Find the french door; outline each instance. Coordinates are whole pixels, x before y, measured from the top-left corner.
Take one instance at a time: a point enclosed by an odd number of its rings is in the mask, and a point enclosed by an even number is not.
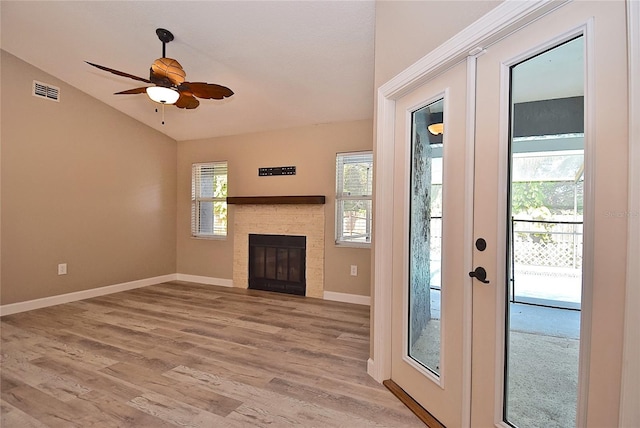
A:
[[[465,369],[469,363],[464,357],[464,326],[468,323],[463,302],[467,297],[463,284],[467,284],[465,266],[465,238],[463,225],[465,221],[465,151],[467,140],[466,120],[467,112],[467,68],[464,62],[396,102],[396,141],[406,142],[395,147],[396,171],[402,171],[403,180],[395,181],[395,209],[394,236],[410,237],[408,240],[395,239],[393,250],[393,272],[392,379],[417,401],[430,403],[439,410],[437,417],[451,426],[461,426]]]
[[[620,302],[620,292],[606,288],[608,281],[620,281],[625,246],[612,244],[625,241],[625,228],[605,214],[626,203],[626,193],[613,190],[626,179],[626,59],[625,6],[623,2],[572,2],[555,9],[502,38],[472,51],[473,55],[395,100],[392,252],[391,333],[391,379],[446,426],[554,426],[602,424],[611,413],[610,391],[616,380],[599,371],[593,362],[607,366],[607,330],[592,327],[597,321],[613,328],[620,320],[611,313]],[[584,221],[579,322],[574,364],[576,372],[568,419],[554,416],[555,408],[550,404],[548,420],[527,417],[527,393],[513,399],[519,367],[508,364],[522,357],[513,339],[509,315],[513,252],[514,171],[518,149],[525,152],[532,143],[514,131],[516,97],[527,91],[513,87],[517,69],[520,88],[531,86],[540,97],[534,101],[576,98],[581,106],[582,128],[543,139],[536,154],[582,156],[583,162],[573,178],[583,186],[580,207]],[[544,75],[520,73],[518,66],[539,57],[545,62],[558,61],[557,70],[572,52],[580,56],[580,72],[562,82]],[[554,361],[541,364],[534,357],[528,364],[535,370],[548,372]],[[539,396],[553,396],[557,391],[540,386]],[[578,139],[582,145],[569,147]]]

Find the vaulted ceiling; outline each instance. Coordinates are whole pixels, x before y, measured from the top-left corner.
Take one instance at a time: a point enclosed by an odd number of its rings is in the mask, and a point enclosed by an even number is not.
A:
[[[373,73],[375,4],[371,1],[43,1],[3,1],[1,5],[1,48],[12,54],[178,141],[332,122],[367,119],[373,116]],[[177,59],[186,71],[188,81],[202,81],[224,85],[232,89],[236,95],[224,100],[201,100],[200,108],[189,110],[166,107],[164,126],[154,103],[144,95],[112,95],[120,91],[141,86],[138,82],[90,67],[85,60],[147,78],[151,63],[162,55],[162,45],[154,31],[158,28],[167,28],[176,38],[166,46],[166,56]]]

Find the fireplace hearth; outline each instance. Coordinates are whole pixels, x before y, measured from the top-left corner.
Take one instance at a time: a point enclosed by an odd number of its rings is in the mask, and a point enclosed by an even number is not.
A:
[[[249,268],[248,289],[271,291],[304,296],[306,291],[306,236],[249,234]]]

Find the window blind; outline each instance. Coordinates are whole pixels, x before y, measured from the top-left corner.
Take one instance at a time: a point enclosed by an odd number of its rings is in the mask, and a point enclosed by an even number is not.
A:
[[[372,214],[373,172],[373,155],[371,151],[365,152],[339,153],[336,157],[336,244],[369,244],[371,240]]]
[[[192,195],[191,226],[192,236],[199,237],[207,237],[226,236],[227,226],[227,162],[210,162],[208,163],[196,163],[192,165]]]

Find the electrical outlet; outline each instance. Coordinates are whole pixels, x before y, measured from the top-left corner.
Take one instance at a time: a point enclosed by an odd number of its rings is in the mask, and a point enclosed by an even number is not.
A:
[[[352,276],[357,276],[357,265],[351,265],[350,270],[351,277]]]
[[[62,264],[58,264],[58,275],[66,275],[67,273],[67,264],[65,263],[60,263]]]

